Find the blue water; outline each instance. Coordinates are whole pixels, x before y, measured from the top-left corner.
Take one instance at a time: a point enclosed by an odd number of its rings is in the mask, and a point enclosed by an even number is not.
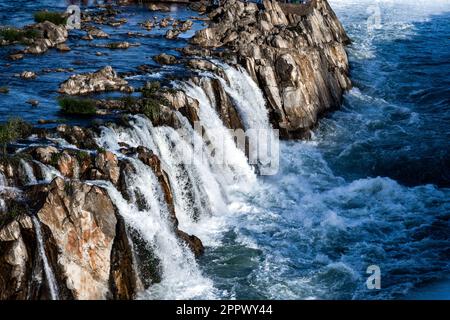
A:
[[[202,261],[207,275],[211,276],[226,298],[325,299],[400,299],[449,298],[448,279],[450,270],[450,2],[386,1],[336,1],[331,2],[353,42],[348,51],[354,88],[346,96],[342,108],[321,120],[311,142],[284,142],[281,148],[281,167],[278,175],[262,178],[259,189],[238,199],[233,206],[235,214],[224,223],[228,228],[220,233],[221,241],[213,241]],[[381,269],[381,290],[371,290],[366,287],[366,268],[375,264]],[[378,2],[381,15],[381,27],[368,31],[366,22]]]
[[[173,74],[181,75],[187,71],[179,64],[161,67],[153,61],[152,57],[162,52],[180,57],[181,53],[175,50],[187,45],[187,39],[191,37],[195,31],[203,27],[203,22],[195,20],[192,29],[182,34],[175,40],[166,40],[164,34],[171,26],[164,28],[155,27],[149,32],[138,24],[157,16],[158,20],[170,16],[185,20],[198,15],[184,6],[178,6],[177,11],[166,13],[150,11],[143,6],[116,6],[121,12],[116,18],[126,18],[129,22],[119,27],[113,27],[105,25],[98,26],[110,35],[110,39],[96,39],[92,41],[87,41],[80,39],[86,32],[76,30],[70,32],[69,39],[66,43],[72,50],[66,53],[62,53],[52,49],[41,55],[25,55],[24,59],[16,61],[9,60],[8,55],[24,48],[19,45],[14,47],[8,46],[0,47],[0,86],[7,86],[11,91],[7,94],[0,94],[0,121],[13,116],[19,116],[34,124],[40,119],[64,120],[73,124],[82,121],[71,118],[66,118],[59,113],[59,107],[57,101],[59,84],[75,73],[92,72],[110,64],[117,72],[136,72],[138,66],[145,65],[155,70],[144,77],[132,77],[127,79],[134,88],[142,86],[145,81],[156,81]],[[80,4],[82,10],[98,10],[94,5],[94,1],[84,1],[82,5],[77,1],[50,0],[46,1],[29,1],[25,0],[13,1],[0,0],[0,26],[11,26],[20,27],[33,23],[33,13],[39,10],[49,9],[63,12],[69,3],[75,3]],[[94,46],[117,41],[124,41],[141,44],[126,50],[113,50]],[[17,76],[24,70],[37,72],[37,78],[33,80],[24,80]],[[46,73],[44,69],[56,69],[54,68],[75,69],[71,71]],[[30,99],[36,99],[40,102],[38,107],[32,107],[25,102]],[[131,31],[142,33],[144,37],[130,37],[126,34]],[[105,55],[97,56],[95,52],[100,52]],[[97,95],[101,97],[106,95]]]

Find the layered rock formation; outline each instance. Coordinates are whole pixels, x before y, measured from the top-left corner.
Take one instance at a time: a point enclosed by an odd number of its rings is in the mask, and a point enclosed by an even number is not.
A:
[[[59,91],[61,93],[72,95],[83,94],[95,92],[110,91],[116,90],[129,92],[133,91],[133,88],[129,86],[127,81],[118,76],[111,66],[107,66],[93,73],[80,74],[71,76],[70,78],[61,84]]]
[[[191,39],[191,43],[212,50],[219,48],[227,48],[228,58],[242,65],[263,90],[267,100],[273,125],[280,130],[283,137],[305,137],[316,123],[320,114],[340,105],[343,92],[351,87],[348,75],[348,61],[344,47],[349,41],[342,26],[326,0],[316,0],[311,2],[301,15],[284,12],[277,2],[263,1],[262,10],[254,3],[246,3],[235,0],[228,0],[208,15],[212,21],[209,27],[200,31]]]

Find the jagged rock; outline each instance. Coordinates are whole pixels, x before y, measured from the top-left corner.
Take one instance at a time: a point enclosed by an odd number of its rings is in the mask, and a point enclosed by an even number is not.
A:
[[[65,42],[68,37],[68,33],[65,27],[56,25],[48,21],[44,21],[46,22],[39,23],[31,27],[32,29],[36,30],[43,35],[43,38],[38,38],[24,51],[27,53],[36,54],[40,54],[46,52],[47,50]]]
[[[59,92],[71,95],[91,93],[91,92],[112,91],[122,91],[131,92],[133,87],[128,86],[128,82],[118,76],[116,72],[109,66],[108,66],[93,73],[74,75],[60,85]]]
[[[42,33],[45,37],[47,39],[51,41],[53,45],[56,45],[62,43],[66,41],[68,37],[68,33],[65,27],[66,26],[60,26],[56,25],[51,22],[47,21],[44,21],[44,22],[36,24],[33,28],[34,29],[42,32]]]
[[[274,126],[280,129],[280,134],[285,137],[301,137],[308,136],[310,128],[314,126],[320,113],[340,105],[343,92],[351,87],[348,75],[348,61],[344,46],[349,41],[343,28],[326,0],[314,0],[305,5],[295,5],[301,10],[291,10],[289,6],[282,10],[283,5],[275,1],[264,0],[261,11],[255,3],[246,3],[235,0],[227,0],[218,8],[209,14],[212,22],[208,28],[198,31],[190,42],[206,48],[226,47],[245,68],[263,91],[268,102],[271,120]]]
[[[27,248],[28,240],[24,237],[31,224],[30,218],[26,216],[21,216],[0,229],[0,300],[7,300],[16,299],[21,300],[29,298],[29,289],[32,281],[30,272],[31,266],[31,257],[32,251]],[[24,223],[20,224],[21,219]]]
[[[178,36],[181,32],[179,30],[173,29],[171,29],[166,32],[165,37],[167,39],[174,39],[178,37]]]
[[[171,92],[168,91],[163,93],[164,98],[165,98],[170,106],[174,109],[178,111],[186,117],[192,125],[199,120],[198,114],[199,110],[199,102],[196,100],[188,96],[182,91],[177,90],[179,91]]]
[[[39,161],[43,163],[48,164],[53,160],[54,155],[58,153],[58,149],[52,146],[49,146],[45,147],[39,147],[34,150],[34,157]]]
[[[172,64],[176,63],[176,58],[175,56],[163,53],[153,57],[153,60],[162,65],[167,64]]]
[[[106,299],[110,293],[109,285],[111,265],[111,254],[113,242],[116,235],[116,227],[117,221],[113,204],[105,191],[95,186],[88,185],[77,181],[66,182],[62,179],[56,178],[49,187],[47,196],[42,208],[36,213],[52,240],[54,248],[52,253],[55,257],[58,271],[57,278],[76,299]]]
[[[190,59],[187,64],[190,67],[194,69],[202,70],[207,71],[211,71],[213,72],[219,69],[218,67],[209,61],[208,60]]]
[[[165,12],[169,12],[171,11],[169,6],[165,4],[159,3],[152,3],[148,5],[148,9],[151,11],[158,11]]]
[[[104,38],[109,38],[109,34],[98,28],[93,28],[88,30],[88,35],[93,38],[101,38],[106,39]]]
[[[32,71],[23,71],[20,75],[21,78],[24,79],[33,79],[37,77],[36,73]]]
[[[117,184],[120,174],[117,157],[110,151],[106,151],[98,153],[95,159],[95,164],[96,170],[100,175],[95,177],[98,179],[103,179],[111,181],[113,184]]]
[[[193,22],[191,20],[187,20],[180,25],[179,30],[182,32],[186,32],[184,31],[190,30],[193,24]]]
[[[77,126],[71,126],[64,124],[60,124],[56,129],[56,131],[59,135],[70,143],[82,149],[95,149],[97,146],[94,135],[91,129],[83,127]]]

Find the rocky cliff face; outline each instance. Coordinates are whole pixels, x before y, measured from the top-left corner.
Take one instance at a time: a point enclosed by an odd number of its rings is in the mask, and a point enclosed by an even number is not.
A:
[[[344,46],[349,40],[326,0],[315,0],[294,14],[276,2],[264,1],[260,7],[253,3],[228,0],[208,14],[212,22],[191,39],[191,46],[181,49],[185,56],[180,62],[192,69],[192,75],[176,88],[162,88],[151,83],[140,89],[142,96],[128,100],[98,100],[97,107],[102,114],[111,112],[118,121],[101,127],[97,125],[87,128],[62,124],[51,130],[32,128],[33,140],[26,140],[21,148],[11,145],[0,161],[0,299],[132,299],[145,288],[161,281],[165,262],[157,253],[158,246],[177,251],[173,256],[188,256],[184,261],[191,264],[204,250],[201,240],[179,229],[178,219],[181,208],[174,203],[182,198],[193,221],[212,210],[205,188],[213,188],[214,184],[203,185],[198,169],[189,171],[186,164],[175,160],[176,144],[185,145],[172,129],[191,129],[198,120],[210,120],[209,126],[221,126],[233,129],[248,129],[250,116],[258,116],[254,123],[264,126],[269,125],[265,112],[266,106],[271,124],[286,138],[306,137],[321,113],[339,105],[343,91],[351,87],[348,75],[348,63]],[[60,92],[75,95],[109,90],[130,91],[132,87],[109,66],[94,73],[75,75],[60,85]],[[37,25],[52,42],[50,47],[63,42],[68,37],[65,29],[44,23]],[[150,236],[145,237],[140,229],[148,216],[152,224],[147,226]],[[226,68],[234,69],[242,79],[232,79]],[[246,91],[259,91],[238,102],[237,94],[246,95]],[[213,145],[214,139],[205,134],[203,143],[208,146]],[[226,66],[217,60],[224,60],[234,67]],[[152,234],[156,228],[165,235]],[[139,121],[129,114],[140,114]],[[145,182],[136,182],[143,176],[147,177]],[[232,167],[230,171],[235,174],[239,167]],[[161,144],[168,149],[166,153],[161,151]],[[170,160],[172,171],[165,168]],[[201,129],[206,132],[210,129],[206,125]],[[173,183],[180,181],[178,188]]]
[[[307,8],[301,15],[284,12],[279,3],[265,0],[260,8],[254,3],[246,3],[235,0],[228,0],[220,7],[211,12],[209,16],[212,21],[209,27],[196,33],[191,42],[196,45],[207,48],[213,51],[223,47],[227,50],[229,59],[242,65],[263,90],[267,100],[273,125],[280,130],[283,137],[305,137],[316,123],[320,114],[340,105],[343,92],[351,87],[348,75],[349,67],[344,45],[350,42],[344,30],[328,3],[324,0],[311,1]]]

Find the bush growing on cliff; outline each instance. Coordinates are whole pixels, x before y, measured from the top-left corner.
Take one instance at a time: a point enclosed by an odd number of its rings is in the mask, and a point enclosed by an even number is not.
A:
[[[57,99],[60,106],[60,110],[63,114],[67,115],[86,116],[91,116],[96,114],[96,104],[95,100],[89,99],[85,99],[69,97],[64,97]]]
[[[23,120],[19,118],[11,118],[4,124],[0,125],[0,144],[2,147],[2,151],[3,155],[7,155],[7,145],[12,142],[20,138],[25,137],[31,133],[31,125],[27,123]]]
[[[57,25],[61,25],[66,24],[67,19],[64,15],[64,14],[58,12],[44,11],[39,11],[34,13],[34,18],[35,22],[40,23],[46,21],[52,22],[53,23]]]

